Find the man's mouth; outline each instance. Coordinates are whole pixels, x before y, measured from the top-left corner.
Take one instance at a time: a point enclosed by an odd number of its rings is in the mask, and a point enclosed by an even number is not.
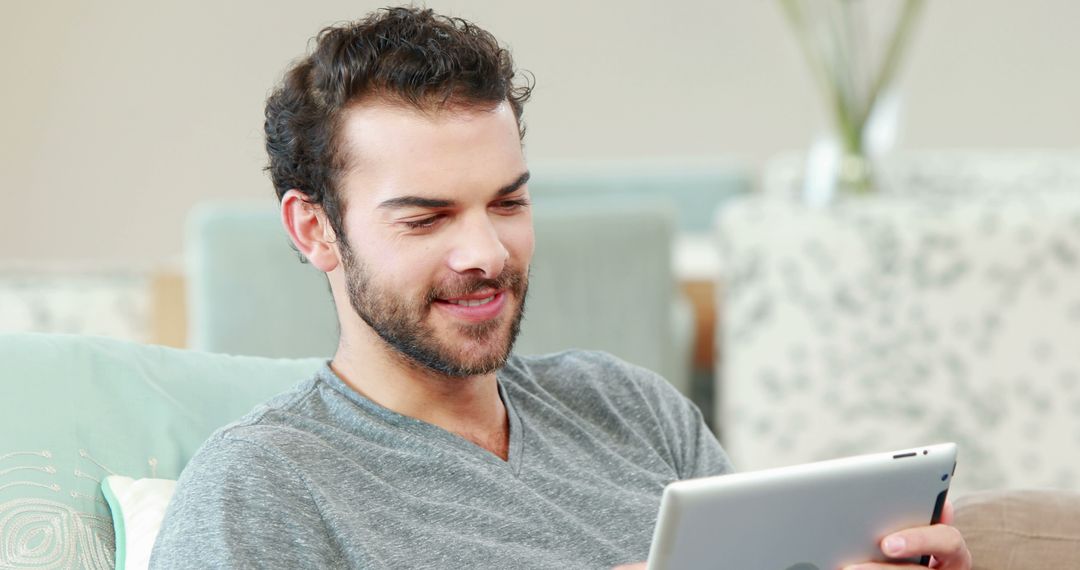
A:
[[[487,304],[491,302],[495,299],[496,295],[492,295],[483,299],[471,300],[464,299],[450,300],[446,300],[446,302],[467,307],[474,307]]]
[[[456,318],[472,322],[482,322],[498,317],[503,311],[507,298],[507,291],[499,290],[492,291],[491,289],[473,294],[457,297],[437,299],[434,305]]]

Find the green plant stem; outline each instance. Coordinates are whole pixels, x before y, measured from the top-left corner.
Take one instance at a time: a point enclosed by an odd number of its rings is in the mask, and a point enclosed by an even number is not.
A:
[[[842,73],[839,66],[830,66],[821,50],[816,49],[810,38],[810,26],[798,0],[780,0],[781,5],[796,35],[804,55],[824,94],[831,102],[834,117],[838,124],[838,130],[845,148],[857,149],[861,148],[861,127],[859,121],[849,112],[852,102],[846,99],[840,86]]]
[[[871,103],[864,112],[863,121],[864,124],[873,108],[872,102],[876,101],[880,94],[891,82],[897,71],[904,49],[910,38],[914,23],[925,5],[925,0],[906,0],[897,26],[890,41],[882,68],[873,84],[867,100]]]

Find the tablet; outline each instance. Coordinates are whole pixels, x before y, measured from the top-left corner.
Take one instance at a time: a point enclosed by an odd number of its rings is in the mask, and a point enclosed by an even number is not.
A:
[[[886,535],[897,530],[939,522],[956,463],[956,444],[944,444],[847,458],[774,469],[681,481],[667,485],[663,494],[648,563],[649,570],[731,569],[736,570],[829,570],[853,563],[888,560],[881,552],[879,544]],[[908,562],[928,564],[928,557]]]

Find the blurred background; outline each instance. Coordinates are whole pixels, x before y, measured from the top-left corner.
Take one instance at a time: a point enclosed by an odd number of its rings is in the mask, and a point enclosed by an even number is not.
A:
[[[959,439],[974,474],[970,487],[1021,485],[1080,487],[1080,4],[1066,0],[952,0],[920,3],[893,76],[882,92],[871,148],[861,148],[875,173],[868,186],[845,190],[845,154],[826,141],[838,132],[835,105],[815,73],[814,48],[876,61],[884,56],[904,1],[865,3],[854,15],[877,23],[854,29],[838,53],[817,36],[801,44],[791,6],[810,9],[825,2],[685,1],[428,1],[436,11],[477,22],[509,46],[519,67],[535,75],[535,92],[524,113],[538,212],[538,287],[520,347],[523,352],[559,349],[564,343],[605,349],[661,372],[699,404],[741,467],[765,466],[948,439]],[[295,263],[282,234],[274,232],[274,198],[264,167],[262,104],[288,64],[301,56],[320,27],[354,19],[384,4],[364,1],[0,2],[0,157],[5,214],[0,225],[0,331],[68,332],[240,354],[307,356],[331,353],[335,334],[324,282],[308,267]],[[281,300],[262,296],[260,283],[292,284],[314,292],[288,321],[267,321]],[[579,288],[574,306],[557,284]]]
[[[4,77],[0,100],[7,112],[0,141],[0,165],[9,212],[1,231],[0,258],[45,262],[90,261],[121,264],[157,264],[182,254],[182,222],[191,206],[206,199],[269,199],[273,194],[265,175],[261,133],[263,101],[289,62],[303,54],[309,39],[323,26],[358,17],[384,4],[364,1],[263,2],[14,1],[0,3],[0,66]],[[827,122],[827,110],[778,3],[737,1],[504,2],[494,1],[428,2],[433,9],[475,20],[511,47],[519,67],[535,74],[537,87],[527,111],[529,159],[570,159],[678,157],[736,158],[755,168],[779,152],[807,147]],[[903,96],[902,147],[1075,147],[1080,141],[1080,75],[1077,71],[1080,38],[1073,31],[1080,6],[1067,0],[1035,0],[1021,4],[1004,0],[930,1],[913,36],[899,80]]]

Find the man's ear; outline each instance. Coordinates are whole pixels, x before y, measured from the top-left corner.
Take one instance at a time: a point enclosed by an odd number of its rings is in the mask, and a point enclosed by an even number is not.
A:
[[[305,195],[293,188],[284,194],[281,201],[281,220],[290,238],[297,249],[313,266],[324,272],[329,272],[335,269],[340,262],[334,231],[322,208],[305,200]]]

